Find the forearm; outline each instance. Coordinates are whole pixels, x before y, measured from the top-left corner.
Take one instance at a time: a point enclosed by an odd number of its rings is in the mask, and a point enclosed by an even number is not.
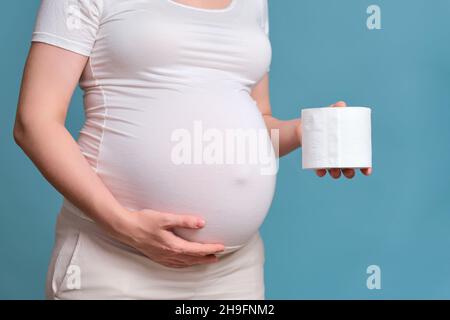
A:
[[[294,150],[301,146],[301,119],[284,120],[280,120],[275,118],[271,115],[265,115],[264,117],[266,125],[269,131],[269,132],[274,129],[279,131],[279,156],[281,157],[288,154]]]
[[[91,218],[112,233],[117,233],[122,226],[124,215],[124,209],[113,196],[94,171],[82,154],[77,143],[63,125],[55,121],[36,121],[26,126],[17,124],[14,133],[16,141],[45,177],[59,192]]]

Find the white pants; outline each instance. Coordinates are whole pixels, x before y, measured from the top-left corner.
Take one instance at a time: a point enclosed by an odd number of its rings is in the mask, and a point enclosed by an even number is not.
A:
[[[264,245],[259,233],[255,234],[249,243],[237,251],[220,256],[219,263],[183,268],[172,268],[161,265],[144,256],[134,249],[111,238],[94,223],[72,214],[63,208],[59,214],[56,229],[56,239],[47,278],[46,294],[48,299],[235,299],[264,299]]]

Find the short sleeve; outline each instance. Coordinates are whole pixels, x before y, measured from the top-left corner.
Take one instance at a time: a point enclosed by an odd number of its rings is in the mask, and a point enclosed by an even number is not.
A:
[[[40,8],[38,12],[34,30],[32,37],[32,42],[42,42],[66,49],[82,55],[89,56],[95,43],[100,23],[103,6],[103,0],[41,0]]]

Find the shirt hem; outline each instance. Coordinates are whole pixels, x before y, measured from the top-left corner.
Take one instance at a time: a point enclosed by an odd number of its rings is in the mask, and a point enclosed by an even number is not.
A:
[[[48,44],[64,49],[68,50],[81,55],[89,57],[91,53],[91,49],[77,42],[69,40],[54,34],[43,32],[34,32],[32,36],[32,42],[40,42]]]

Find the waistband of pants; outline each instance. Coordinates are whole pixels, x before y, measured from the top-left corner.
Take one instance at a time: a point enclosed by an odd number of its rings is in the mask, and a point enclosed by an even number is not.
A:
[[[142,253],[136,249],[121,242],[113,238],[106,232],[102,228],[98,226],[96,222],[90,218],[72,203],[68,199],[64,198],[62,208],[60,214],[62,218],[66,219],[75,227],[76,227],[82,231],[89,233],[92,233],[109,242],[128,251],[138,254],[142,255]],[[216,254],[218,256],[228,255],[229,254],[235,252],[244,247],[250,244],[255,239],[260,235],[257,233],[251,237],[251,238],[248,242],[241,245],[235,246],[226,246],[224,251]]]

